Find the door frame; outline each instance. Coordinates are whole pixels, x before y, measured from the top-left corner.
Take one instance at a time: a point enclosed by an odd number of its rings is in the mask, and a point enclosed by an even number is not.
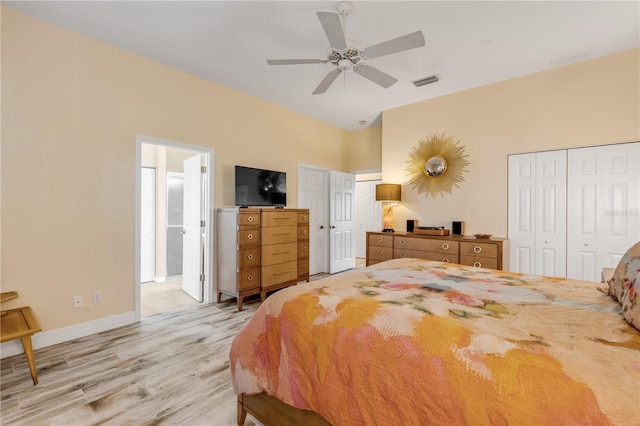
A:
[[[213,166],[215,153],[213,148],[194,145],[142,135],[137,135],[136,140],[134,192],[135,215],[134,222],[134,305],[136,322],[141,320],[140,269],[141,264],[140,255],[141,207],[140,205],[141,189],[142,144],[148,144],[195,151],[203,154],[206,171],[206,189],[202,207],[206,213],[204,235],[204,269],[205,273],[203,303],[213,303],[216,284],[216,277],[214,272],[215,246],[213,242],[214,238],[214,174]]]

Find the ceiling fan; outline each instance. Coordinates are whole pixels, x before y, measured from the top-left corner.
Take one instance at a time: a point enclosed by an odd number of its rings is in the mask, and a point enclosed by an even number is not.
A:
[[[353,48],[347,44],[341,18],[345,19],[352,10],[352,3],[348,1],[342,1],[337,4],[338,13],[322,11],[316,12],[330,45],[330,50],[326,59],[271,59],[267,60],[268,65],[324,64],[329,62],[336,67],[330,71],[316,88],[312,94],[321,94],[325,92],[342,72],[352,68],[354,72],[385,88],[389,87],[398,81],[397,79],[369,65],[362,63],[362,61],[420,47],[425,45],[425,40],[421,30],[362,49]]]

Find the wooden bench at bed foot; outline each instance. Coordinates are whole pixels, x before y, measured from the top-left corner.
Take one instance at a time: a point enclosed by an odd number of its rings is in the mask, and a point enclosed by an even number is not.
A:
[[[265,426],[331,426],[331,424],[321,416],[313,411],[296,408],[289,405],[263,392],[255,395],[238,394],[237,419],[238,426],[244,425],[247,413],[249,413]]]
[[[20,338],[21,340],[34,385],[38,383],[36,367],[31,337],[35,333],[41,330],[30,307],[21,307],[18,308],[1,311],[0,336],[1,334],[0,342],[4,342]]]

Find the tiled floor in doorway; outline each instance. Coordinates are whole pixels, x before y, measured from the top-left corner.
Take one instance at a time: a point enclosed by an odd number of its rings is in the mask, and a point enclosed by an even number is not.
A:
[[[165,282],[147,282],[141,284],[141,318],[146,318],[156,314],[168,311],[176,308],[198,304],[198,302],[182,290],[182,279],[178,278],[169,280]]]

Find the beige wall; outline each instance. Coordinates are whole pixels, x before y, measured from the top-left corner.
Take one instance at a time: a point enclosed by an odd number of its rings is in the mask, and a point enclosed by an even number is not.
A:
[[[227,88],[3,7],[1,11],[2,45],[2,177],[2,291],[17,290],[21,296],[16,303],[32,305],[44,331],[134,311],[134,228],[136,135],[143,135],[215,149],[215,208],[233,204],[233,165],[238,164],[286,171],[290,190],[289,206],[297,207],[297,167],[301,163],[348,171],[342,130]],[[93,305],[89,299],[94,289],[103,291],[103,303]],[[72,309],[73,295],[84,295],[84,308]]]
[[[507,154],[626,142],[640,140],[640,48],[620,53],[478,88],[390,110],[383,113],[382,164],[383,181],[390,183],[405,183],[409,180],[405,170],[407,157],[420,139],[435,133],[443,133],[461,141],[470,162],[464,182],[450,194],[435,198],[421,194],[407,185],[403,185],[401,205],[394,210],[396,224],[403,224],[408,219],[418,219],[421,226],[446,225],[449,229],[453,220],[465,221],[465,234],[488,233],[498,236],[507,236]]]
[[[348,171],[353,172],[375,170],[380,170],[382,163],[381,159],[382,153],[382,126],[374,126],[359,130],[350,132],[345,132],[345,146],[347,150]]]

